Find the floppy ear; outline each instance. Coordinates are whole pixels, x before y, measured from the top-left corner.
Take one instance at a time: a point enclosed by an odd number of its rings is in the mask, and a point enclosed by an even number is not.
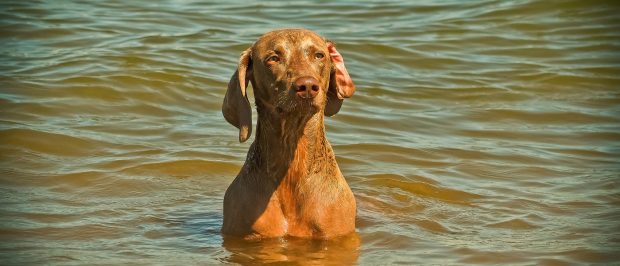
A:
[[[231,124],[239,129],[239,142],[245,142],[251,134],[252,128],[251,107],[246,94],[246,86],[252,75],[251,67],[251,48],[247,48],[240,56],[238,67],[228,84],[228,86],[222,107],[222,112],[226,120]]]
[[[355,86],[345,67],[343,58],[340,53],[336,50],[335,45],[331,42],[327,42],[328,50],[329,51],[332,64],[332,69],[330,75],[330,82],[327,94],[327,103],[324,112],[325,116],[333,116],[339,111],[344,99],[352,96],[355,91]]]

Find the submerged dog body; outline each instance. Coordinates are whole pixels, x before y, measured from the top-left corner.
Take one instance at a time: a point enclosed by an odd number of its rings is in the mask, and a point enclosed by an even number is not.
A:
[[[334,154],[325,134],[324,115],[331,116],[338,112],[344,99],[353,95],[355,88],[344,66],[343,59],[332,44],[311,31],[302,29],[287,29],[269,32],[259,38],[253,46],[242,53],[237,70],[230,80],[222,108],[224,116],[228,122],[239,128],[239,140],[243,142],[248,139],[252,129],[251,108],[245,92],[248,81],[252,84],[258,116],[255,140],[250,147],[244,166],[227,190],[224,199],[224,217],[222,234],[251,238],[292,236],[299,237],[328,238],[354,232],[356,210],[355,199],[336,162]]]

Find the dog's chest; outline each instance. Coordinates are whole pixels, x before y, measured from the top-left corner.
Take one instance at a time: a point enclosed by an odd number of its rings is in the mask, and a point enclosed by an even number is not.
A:
[[[329,223],[325,218],[331,216],[338,211],[332,204],[328,205],[313,199],[304,198],[304,202],[299,202],[298,199],[292,199],[293,195],[286,195],[286,193],[274,193],[265,210],[252,226],[254,232],[264,236],[283,236],[287,235],[291,236],[306,237],[310,236],[319,237],[326,235],[326,229]]]

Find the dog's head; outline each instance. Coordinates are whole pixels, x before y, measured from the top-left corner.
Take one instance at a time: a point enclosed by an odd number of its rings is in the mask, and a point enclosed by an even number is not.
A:
[[[356,88],[344,65],[343,59],[336,49],[334,44],[311,31],[303,29],[285,29],[269,32],[260,37],[256,43],[241,54],[237,70],[230,80],[223,104],[222,111],[227,121],[239,129],[239,139],[242,143],[250,137],[252,124],[251,117],[251,108],[246,93],[246,85],[251,81],[254,91],[257,106],[269,112],[286,113],[298,113],[309,114],[321,112],[328,116],[332,116],[338,112],[344,99],[352,96]]]

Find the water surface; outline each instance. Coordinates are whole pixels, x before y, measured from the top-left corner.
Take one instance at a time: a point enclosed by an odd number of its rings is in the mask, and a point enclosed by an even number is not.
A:
[[[514,264],[519,265],[620,264],[620,42],[620,5],[612,1],[363,1],[224,3],[220,1],[60,1],[13,1],[0,6],[0,263],[24,265],[57,264],[195,264],[297,262],[313,264]],[[326,119],[327,132],[342,170],[358,201],[357,236],[330,242],[280,239],[254,243],[223,240],[220,234],[223,193],[243,163],[250,142],[239,145],[235,128],[226,123],[220,112],[226,85],[236,66],[239,54],[266,30],[285,27],[306,27],[336,41],[358,89],[336,117]]]

